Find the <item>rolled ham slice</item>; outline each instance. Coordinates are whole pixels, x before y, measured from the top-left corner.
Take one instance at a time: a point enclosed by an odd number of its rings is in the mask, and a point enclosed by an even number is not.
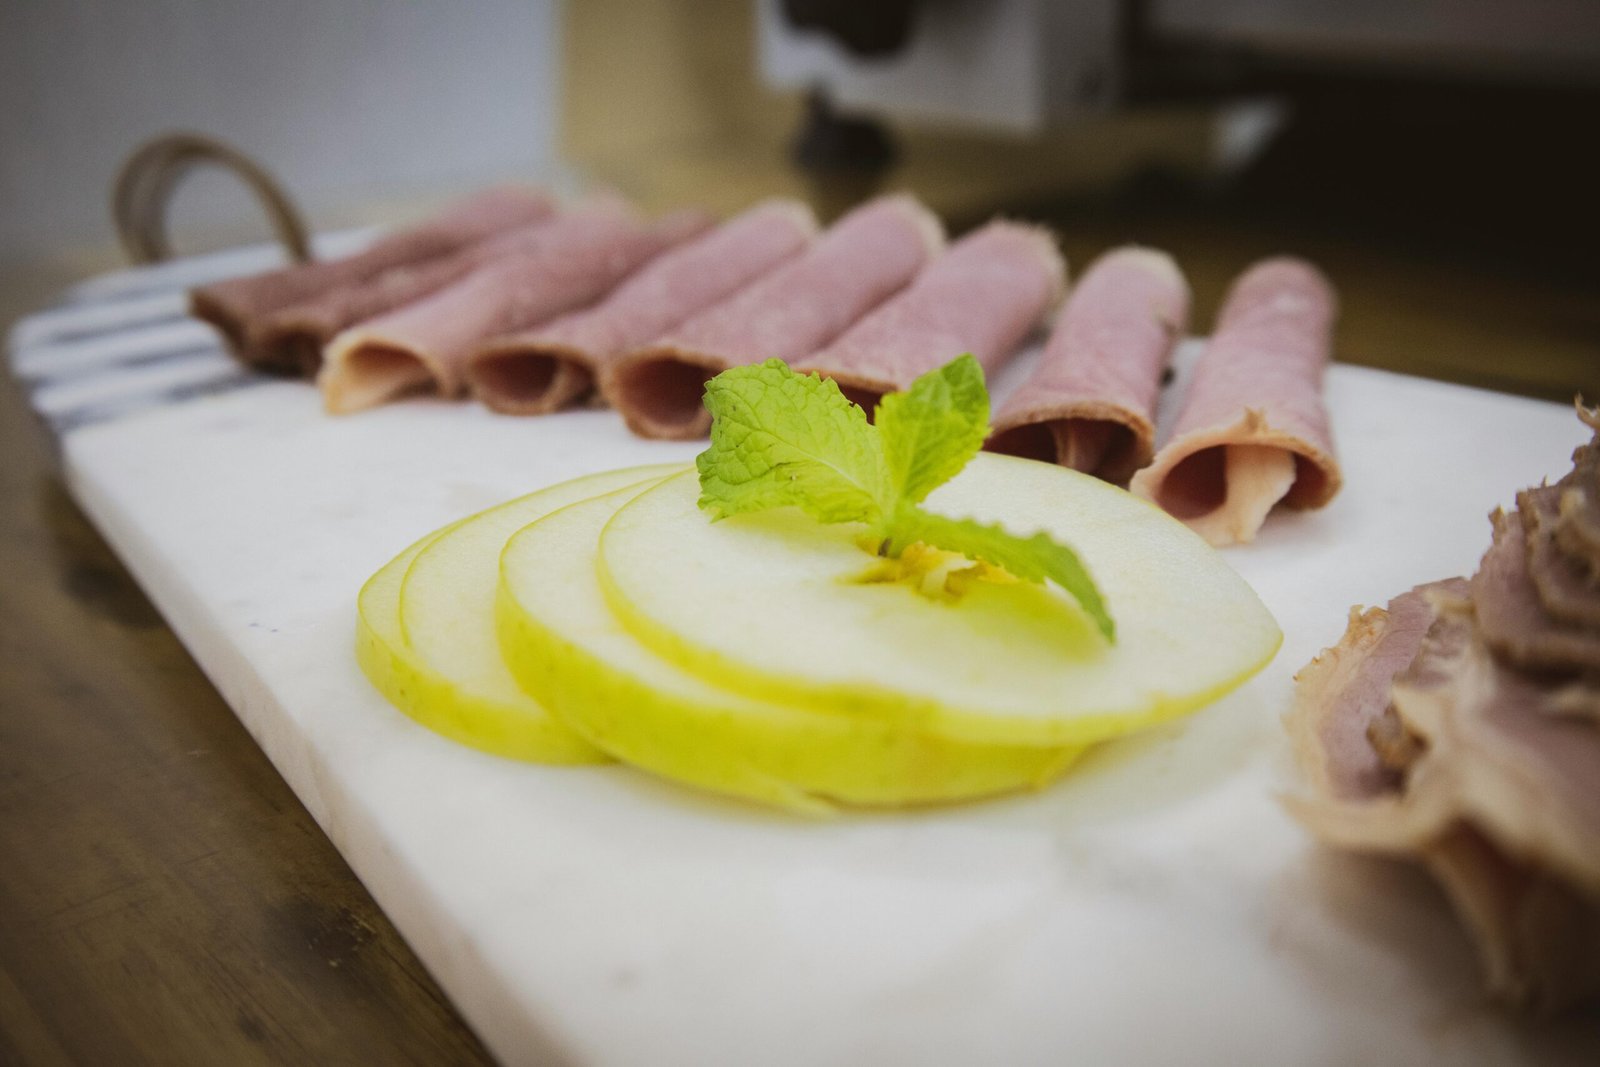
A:
[[[760,204],[717,229],[658,256],[593,307],[573,312],[528,332],[491,339],[478,347],[468,359],[467,378],[474,394],[491,409],[508,414],[539,414],[556,410],[589,392],[601,365],[660,336],[693,315],[725,299],[808,248],[818,231],[811,209],[798,201],[776,200]]]
[[[801,360],[796,369],[832,377],[846,395],[870,413],[885,393],[906,389],[921,374],[965,353],[972,353],[991,376],[1011,357],[1063,293],[1066,266],[1048,230],[996,220],[959,240],[924,268],[906,289],[881,304],[830,344]]]
[[[1152,500],[1217,546],[1252,540],[1269,511],[1280,501],[1294,508],[1314,508],[1327,504],[1342,484],[1322,395],[1322,377],[1330,354],[1337,299],[1329,283],[1313,266],[1292,258],[1275,258],[1256,264],[1234,283],[1194,375],[1175,428],[1149,466],[1134,475],[1130,490]]]
[[[383,237],[359,253],[339,259],[300,264],[196,288],[190,292],[190,312],[217,328],[232,353],[242,361],[266,369],[292,373],[301,370],[303,360],[298,352],[259,348],[252,342],[262,320],[273,312],[368,280],[387,270],[411,266],[452,253],[492,235],[544,219],[554,213],[554,201],[541,191],[497,187],[459,201],[423,223]]]
[[[987,446],[990,450],[1058,463],[1120,485],[1152,459],[1155,436],[1155,414],[1162,377],[1177,341],[1187,330],[1191,291],[1173,259],[1159,251],[1131,246],[1112,250],[1098,258],[1076,284],[1056,321],[1034,374],[1002,405]]]
[[[674,213],[653,224],[647,224],[631,210],[606,202],[553,221],[536,247],[498,256],[437,293],[339,334],[327,348],[327,362],[319,378],[327,410],[335,414],[365,409],[406,393],[431,390],[455,397],[465,388],[465,359],[484,338],[528,328],[571,309],[594,302],[654,255],[705,230],[713,220],[698,210]]]
[[[314,377],[321,367],[323,348],[342,330],[426,297],[465,277],[470,272],[498,256],[537,249],[553,219],[546,218],[488,236],[443,255],[389,268],[361,282],[340,286],[264,315],[250,329],[250,347],[263,361],[280,366],[298,365],[307,377]]]
[[[1291,507],[1323,507],[1339,490],[1341,477],[1322,395],[1322,378],[1333,342],[1333,322],[1339,303],[1323,273],[1299,259],[1277,258],[1259,262],[1233,283],[1195,374],[1176,426],[1150,465],[1133,476],[1130,489],[1159,505],[1216,546],[1252,540],[1273,507],[1281,501]]]
[[[909,195],[878,198],[850,212],[826,232],[804,255],[769,273],[725,301],[697,314],[659,339],[609,365],[602,372],[599,386],[633,431],[645,437],[686,439],[705,436],[711,421],[701,402],[704,382],[724,369],[776,357],[793,363],[827,345],[868,312],[907,285],[944,245],[939,219]]]

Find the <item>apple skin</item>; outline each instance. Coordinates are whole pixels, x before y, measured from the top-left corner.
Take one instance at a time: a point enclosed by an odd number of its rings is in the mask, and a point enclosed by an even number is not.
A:
[[[1108,646],[1084,612],[1052,586],[974,581],[948,600],[927,596],[911,582],[871,579],[884,562],[861,547],[861,526],[820,524],[792,508],[738,515],[713,523],[697,508],[698,486],[692,473],[669,478],[617,511],[600,538],[598,576],[608,604],[630,634],[681,669],[754,698],[850,717],[876,717],[975,742],[1051,745],[1093,744],[1193,712],[1241,685],[1271,662],[1283,634],[1259,598],[1213,547],[1148,502],[1076,471],[1012,457],[980,453],[961,474],[929,496],[927,507],[943,514],[1000,523],[1021,534],[1043,529],[1074,547],[1095,576],[1117,621],[1118,641]]]
[[[358,596],[356,660],[370,681],[400,711],[445,737],[491,754],[530,762],[572,764],[609,762],[610,758],[562,725],[512,682],[497,654],[492,622],[498,555],[505,536],[525,523],[575,501],[684,468],[681,463],[603,472],[543,489],[450,524],[418,540],[370,577]],[[440,563],[454,585],[447,593],[454,609],[448,620],[441,615],[434,622],[474,630],[493,659],[473,656],[454,659],[433,640],[420,649],[410,638],[403,618],[407,592],[419,571],[431,572]],[[412,629],[427,629],[433,624],[412,614]]]
[[[1082,753],[1079,746],[1005,745],[957,740],[876,718],[826,714],[746,697],[681,671],[647,650],[625,631],[607,608],[594,571],[599,533],[612,514],[638,492],[630,489],[570,506],[528,526],[509,540],[502,556],[496,623],[504,658],[521,684],[576,732],[615,757],[664,778],[806,815],[832,814],[838,804],[886,807],[964,800],[1039,787],[1057,778]]]

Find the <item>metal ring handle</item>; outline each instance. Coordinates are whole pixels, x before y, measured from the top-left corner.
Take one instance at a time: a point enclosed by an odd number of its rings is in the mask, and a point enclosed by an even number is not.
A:
[[[294,263],[312,259],[307,226],[297,208],[278,182],[265,168],[234,147],[204,135],[181,133],[161,136],[137,148],[121,166],[113,184],[111,211],[118,236],[129,259],[136,264],[158,263],[172,256],[166,216],[174,192],[188,174],[201,165],[219,166],[237,175],[254,192],[280,242]]]

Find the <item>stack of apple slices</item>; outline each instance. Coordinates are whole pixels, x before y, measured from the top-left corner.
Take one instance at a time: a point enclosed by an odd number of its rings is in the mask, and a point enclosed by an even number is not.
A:
[[[711,520],[698,504],[701,481],[685,467],[635,468],[590,476],[532,494],[442,529],[407,549],[377,573],[360,592],[358,656],[370,679],[395,705],[445,736],[516,759],[570,763],[615,758],[667,779],[803,813],[827,813],[837,805],[894,806],[973,798],[1040,786],[1062,773],[1085,747],[1194,710],[1245,681],[1271,659],[1282,635],[1254,593],[1208,545],[1158,509],[1096,479],[1042,463],[983,454],[926,497],[927,513],[1049,533],[1071,543],[1116,615],[1114,640],[1055,585],[1027,582],[959,554],[915,544],[892,559],[871,550],[858,523],[824,524],[791,507]]]

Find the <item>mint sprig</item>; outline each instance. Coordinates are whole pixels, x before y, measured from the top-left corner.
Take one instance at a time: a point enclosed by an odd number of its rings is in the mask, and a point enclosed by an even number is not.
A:
[[[870,541],[884,555],[897,556],[916,541],[997,566],[1020,580],[1037,583],[1052,580],[1075,599],[1109,641],[1115,641],[1115,625],[1092,577],[1073,550],[1041,532],[1022,538],[996,525],[938,515],[918,506],[932,490],[956,475],[978,453],[987,435],[990,406],[981,366],[969,353],[919,377],[906,392],[887,395],[878,405],[874,423],[828,379],[795,373],[778,359],[722,372],[706,384],[705,403],[713,418],[710,446],[696,458],[701,490],[699,504],[713,519],[792,505],[824,523],[858,522],[867,525]]]

